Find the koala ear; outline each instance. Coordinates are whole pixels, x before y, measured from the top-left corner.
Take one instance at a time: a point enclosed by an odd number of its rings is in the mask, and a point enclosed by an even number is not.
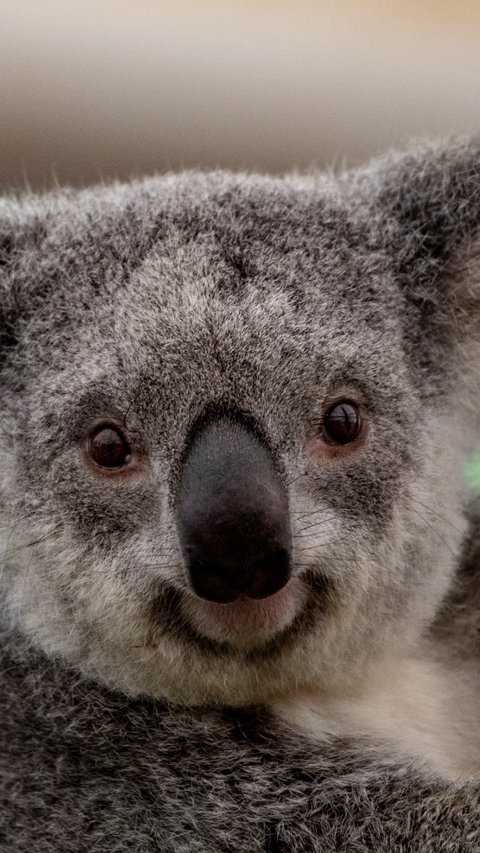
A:
[[[11,269],[16,251],[16,237],[18,224],[10,203],[2,199],[0,203],[0,366],[3,358],[5,351],[16,343],[13,318],[14,312],[14,298]]]
[[[408,296],[418,305],[424,303],[425,311],[431,311],[434,306],[456,308],[480,313],[480,139],[470,139],[417,147],[405,154],[398,154],[372,165],[371,174],[376,185],[374,192],[378,240],[383,244],[392,260],[395,275],[405,288]]]
[[[45,234],[45,227],[41,199],[27,198],[21,201],[13,197],[0,198],[0,367],[7,353],[17,343],[17,328],[23,312],[29,305],[29,295],[35,284],[35,277],[32,273],[36,266],[32,261],[32,254]]]
[[[395,154],[371,164],[358,176],[362,208],[369,221],[367,226],[375,247],[380,251],[399,286],[403,304],[402,319],[404,345],[416,380],[424,398],[433,398],[441,405],[459,413],[462,424],[467,424],[463,415],[473,416],[473,428],[478,438],[480,413],[480,138],[412,148],[408,153]]]

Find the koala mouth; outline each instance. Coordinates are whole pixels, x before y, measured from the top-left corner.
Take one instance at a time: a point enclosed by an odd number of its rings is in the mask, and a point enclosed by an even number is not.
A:
[[[159,594],[153,597],[147,612],[154,631],[159,630],[162,635],[168,634],[176,640],[182,638],[188,645],[200,649],[205,653],[216,655],[246,654],[250,660],[257,656],[274,656],[306,634],[336,606],[337,594],[334,583],[319,569],[311,569],[299,576],[294,575],[282,589],[267,598],[254,600],[245,595],[240,595],[236,601],[224,604],[208,601],[199,597],[191,590],[182,585],[180,589],[169,584],[165,585]]]
[[[306,598],[305,585],[297,578],[292,578],[286,585],[268,597],[254,599],[242,593],[232,602],[222,603],[206,600],[192,593],[185,594],[181,606],[181,610],[184,617],[200,635],[214,641],[244,648],[249,648],[263,644],[290,626],[303,608]]]

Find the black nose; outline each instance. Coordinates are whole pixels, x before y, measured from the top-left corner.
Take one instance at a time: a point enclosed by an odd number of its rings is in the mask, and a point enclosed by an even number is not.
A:
[[[197,434],[183,463],[177,499],[177,523],[186,568],[194,591],[203,598],[218,602],[234,601],[242,593],[252,598],[264,598],[280,590],[287,583],[291,569],[291,537],[287,497],[270,452],[247,426],[223,417],[207,425]]]

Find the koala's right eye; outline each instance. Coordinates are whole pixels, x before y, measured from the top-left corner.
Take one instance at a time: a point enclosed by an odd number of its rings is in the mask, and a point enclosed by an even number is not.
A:
[[[344,445],[352,443],[359,437],[362,427],[362,423],[358,407],[355,403],[348,401],[340,401],[332,406],[325,414],[323,422],[323,435],[327,443],[340,445]]]
[[[132,457],[130,446],[125,438],[117,428],[111,425],[102,425],[95,430],[89,438],[88,445],[88,449],[89,455],[95,464],[103,468],[112,469],[119,469],[129,464]]]

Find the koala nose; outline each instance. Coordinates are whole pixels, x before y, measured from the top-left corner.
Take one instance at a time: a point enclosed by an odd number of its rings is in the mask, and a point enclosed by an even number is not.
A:
[[[241,594],[257,599],[269,596],[281,589],[288,581],[291,570],[291,535],[287,497],[270,452],[247,426],[222,417],[208,424],[196,435],[183,463],[176,504],[178,531],[185,564],[193,590],[201,597],[211,601],[227,603],[236,600]]]

